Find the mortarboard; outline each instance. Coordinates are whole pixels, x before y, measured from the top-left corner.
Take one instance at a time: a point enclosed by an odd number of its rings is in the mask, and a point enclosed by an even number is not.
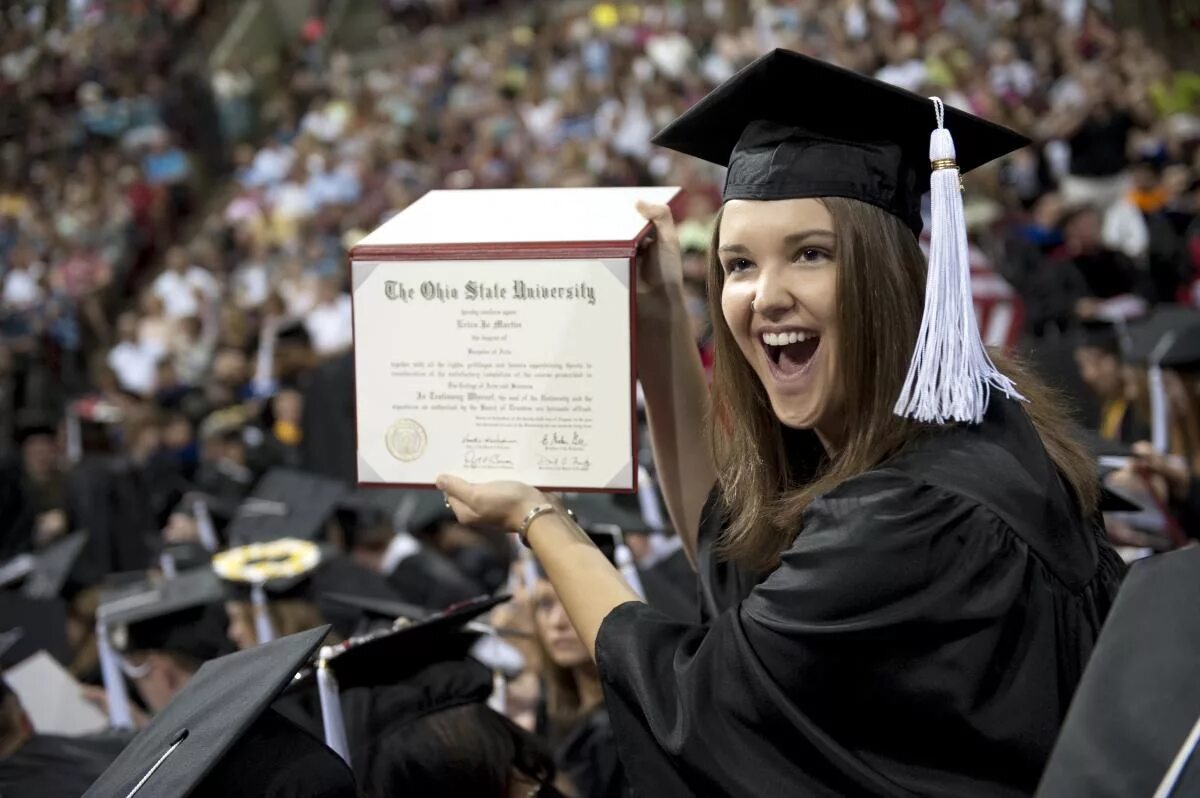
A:
[[[181,693],[140,732],[87,792],[84,798],[108,798],[112,796],[155,796],[159,798],[217,795],[229,796],[279,794],[332,797],[357,795],[352,774],[343,762],[325,746],[268,708],[318,647],[329,629],[322,626],[205,663]]]
[[[51,598],[60,594],[87,541],[87,532],[79,531],[68,535],[37,552],[22,554],[0,566],[0,587],[20,582],[22,594],[32,598]]]
[[[260,642],[272,639],[275,634],[267,607],[268,599],[302,598],[315,603],[326,621],[330,621],[340,636],[347,637],[357,632],[366,612],[360,608],[328,597],[331,594],[351,595],[365,601],[399,601],[400,597],[383,575],[365,568],[344,555],[323,550],[313,542],[288,538],[264,543],[250,544],[219,553],[213,557],[213,567],[219,577],[226,582],[227,593],[233,598],[250,601],[254,608],[257,636]]]
[[[922,195],[930,192],[932,217],[925,312],[905,385],[894,412],[926,422],[981,422],[992,390],[1020,399],[1011,381],[994,367],[980,337],[971,298],[968,249],[959,175],[1027,145],[1029,140],[1013,131],[869,77],[793,52],[778,48],[749,64],[707,95],[654,137],[654,143],[728,168],[722,199],[768,200],[840,197],[866,202],[896,216],[917,236],[922,230]]]
[[[223,601],[224,591],[220,580],[210,567],[184,573],[172,579],[155,583],[146,583],[141,590],[102,600],[99,611],[103,616],[115,649],[123,653],[147,650],[162,650],[184,654],[202,663],[228,652],[229,642],[225,635]],[[221,609],[220,615],[214,614],[214,609]]]
[[[474,662],[467,658],[479,638],[479,631],[465,631],[465,626],[510,597],[503,595],[495,597],[481,597],[412,623],[400,620],[391,628],[323,648],[314,667],[298,675],[292,689],[303,689],[315,682],[320,700],[326,742],[346,760],[350,760],[346,723],[342,716],[339,690],[394,685],[431,664],[438,663],[440,670],[456,667],[453,663]],[[483,674],[482,700],[487,700],[494,687],[492,674],[480,662],[473,663]]]
[[[32,598],[16,593],[9,592],[0,594],[0,648],[0,667],[10,666],[25,659],[39,650],[45,650],[63,664],[70,663],[71,651],[67,635],[67,607],[59,598],[39,599]]]
[[[779,48],[752,62],[699,101],[652,139],[652,143],[729,168],[722,199],[768,200],[835,196],[859,200],[879,207],[902,219],[918,235],[921,230],[921,201],[931,183],[930,134],[936,120],[931,100],[836,65]],[[1029,144],[1029,140],[1016,132],[953,108],[944,108],[944,126],[955,134],[954,147],[962,174]]]
[[[597,526],[615,527],[627,534],[644,533],[650,531],[650,527],[640,515],[618,504],[613,495],[594,493],[576,493],[562,496],[564,501],[574,513],[581,527],[587,529]]]
[[[1200,659],[1200,615],[1193,611],[1200,603],[1200,548],[1193,547],[1152,557],[1135,563],[1127,574],[1090,657],[1036,794],[1048,798],[1196,795],[1200,788],[1200,763],[1194,754],[1200,736],[1200,682],[1196,678],[1196,664]]]
[[[1171,412],[1164,381],[1163,368],[1185,371],[1200,370],[1200,311],[1188,308],[1172,306],[1161,308],[1140,323],[1131,326],[1129,330],[1130,345],[1127,354],[1128,361],[1147,366],[1151,424],[1151,441],[1158,452],[1165,453],[1168,449],[1171,421]]]
[[[1164,306],[1139,323],[1131,324],[1129,329],[1130,347],[1127,355],[1130,361],[1135,363],[1153,365],[1180,370],[1200,370],[1200,311],[1180,306]]]
[[[227,537],[231,543],[237,545],[270,541],[286,537],[313,540],[320,538],[325,524],[349,492],[345,483],[310,473],[289,469],[273,469],[260,480],[247,499],[243,501],[226,530]]]

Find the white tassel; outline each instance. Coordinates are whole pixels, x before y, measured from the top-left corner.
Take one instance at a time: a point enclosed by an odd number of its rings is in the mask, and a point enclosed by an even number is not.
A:
[[[275,640],[275,631],[270,617],[268,603],[264,586],[257,583],[251,586],[251,602],[258,646]]]
[[[110,727],[114,729],[133,729],[135,725],[133,721],[131,706],[118,656],[113,648],[104,611],[100,610],[97,614],[96,629],[96,637],[102,677],[106,695]]]
[[[327,663],[332,651],[330,647],[324,647],[319,656],[317,670],[318,697],[322,715],[322,726],[326,745],[349,765],[351,760],[346,729],[340,701],[340,692],[336,678]]]
[[[893,410],[897,415],[939,424],[950,422],[981,423],[993,388],[1012,398],[1023,400],[1013,383],[995,367],[983,343],[976,320],[970,283],[969,252],[954,141],[944,125],[944,106],[940,98],[932,97],[937,123],[930,140],[932,220],[924,314],[904,387]]]

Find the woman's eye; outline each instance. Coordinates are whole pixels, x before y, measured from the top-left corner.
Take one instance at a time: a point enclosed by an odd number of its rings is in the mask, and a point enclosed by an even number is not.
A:
[[[830,259],[829,253],[822,249],[809,247],[800,250],[796,256],[796,261],[807,263],[812,263]]]
[[[744,270],[752,265],[751,262],[743,258],[734,258],[726,263],[726,271],[729,273],[733,273]]]

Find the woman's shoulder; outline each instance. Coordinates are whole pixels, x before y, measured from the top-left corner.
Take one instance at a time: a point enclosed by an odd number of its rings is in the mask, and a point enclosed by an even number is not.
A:
[[[967,521],[975,528],[1020,542],[1068,584],[1081,585],[1092,577],[1097,565],[1097,543],[1093,520],[1083,516],[1021,408],[1009,400],[994,400],[984,424],[933,430],[889,460],[827,493],[810,508],[818,519],[831,508],[871,501],[874,508],[869,526],[887,525],[892,517],[909,519],[904,527],[912,534],[935,534],[944,521],[948,529]]]

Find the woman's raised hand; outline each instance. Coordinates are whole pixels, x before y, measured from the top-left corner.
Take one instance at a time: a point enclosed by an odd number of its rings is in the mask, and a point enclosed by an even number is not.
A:
[[[636,206],[638,213],[654,225],[654,233],[647,239],[637,264],[638,308],[638,324],[667,321],[671,302],[681,302],[683,282],[683,269],[679,239],[671,211],[667,205],[647,203],[639,201]]]

